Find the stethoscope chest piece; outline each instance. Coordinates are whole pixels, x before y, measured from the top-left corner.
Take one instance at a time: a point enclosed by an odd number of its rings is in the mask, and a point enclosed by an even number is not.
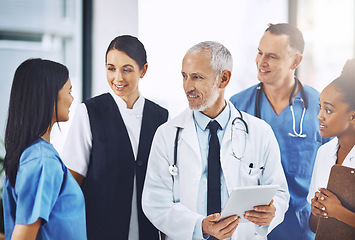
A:
[[[177,176],[178,174],[178,169],[176,165],[170,165],[168,169],[169,169],[170,174],[173,176]]]

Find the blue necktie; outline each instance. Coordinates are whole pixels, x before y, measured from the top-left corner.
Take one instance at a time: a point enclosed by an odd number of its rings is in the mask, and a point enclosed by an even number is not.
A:
[[[211,121],[208,125],[210,132],[209,148],[208,157],[208,169],[207,192],[207,214],[209,215],[215,213],[220,213],[221,209],[221,200],[220,177],[220,171],[221,167],[220,162],[220,146],[217,134],[217,130],[221,127],[220,126],[217,121]]]

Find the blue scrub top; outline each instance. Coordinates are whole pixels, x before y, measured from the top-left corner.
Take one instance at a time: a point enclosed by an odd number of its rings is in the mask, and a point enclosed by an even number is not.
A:
[[[261,118],[267,122],[272,128],[277,139],[281,153],[281,161],[288,184],[290,195],[290,203],[288,211],[286,212],[284,221],[279,225],[268,235],[268,239],[314,239],[314,235],[309,228],[308,222],[310,214],[310,206],[306,199],[307,197],[317,151],[320,146],[329,140],[321,137],[318,127],[318,123],[317,116],[319,112],[319,93],[314,89],[308,86],[304,86],[304,90],[308,101],[308,107],[304,116],[302,133],[307,134],[306,138],[294,137],[288,135],[293,132],[293,123],[292,114],[289,106],[284,109],[279,115],[276,114],[263,91],[260,97],[260,108]],[[255,105],[255,101],[257,85],[255,85],[231,97],[230,100],[234,105],[238,109],[254,115]],[[294,108],[296,132],[299,133],[300,122],[303,110],[303,106],[300,101],[295,101]],[[295,97],[302,97],[299,91]]]
[[[42,224],[37,235],[37,239],[55,239],[76,240],[87,239],[86,234],[85,204],[83,194],[79,186],[66,167],[61,160],[57,152],[51,144],[40,137],[29,147],[22,153],[14,189],[6,178],[3,193],[4,218],[5,222],[5,238],[10,240],[15,224],[26,225],[34,223],[39,218],[43,219]]]

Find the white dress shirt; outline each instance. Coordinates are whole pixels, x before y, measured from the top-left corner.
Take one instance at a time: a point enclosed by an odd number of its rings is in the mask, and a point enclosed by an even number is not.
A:
[[[338,147],[339,147],[338,139],[335,137],[329,142],[321,146],[318,151],[313,171],[309,192],[307,197],[307,201],[311,204],[311,199],[315,196],[315,192],[318,191],[318,188],[326,188],[332,166],[336,164]],[[355,168],[355,145],[352,149],[348,154],[341,165],[352,168]]]

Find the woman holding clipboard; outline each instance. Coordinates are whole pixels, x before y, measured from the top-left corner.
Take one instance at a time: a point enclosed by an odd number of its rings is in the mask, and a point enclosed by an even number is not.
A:
[[[320,95],[320,111],[318,117],[321,136],[324,138],[335,137],[330,141],[319,148],[313,172],[312,179],[307,199],[311,204],[311,214],[309,222],[311,230],[315,232],[320,218],[325,218],[332,217],[355,228],[355,213],[349,210],[343,206],[338,198],[330,191],[326,189],[331,168],[335,164],[341,165],[355,169],[355,82],[355,58],[346,62],[341,75],[327,86]]]

